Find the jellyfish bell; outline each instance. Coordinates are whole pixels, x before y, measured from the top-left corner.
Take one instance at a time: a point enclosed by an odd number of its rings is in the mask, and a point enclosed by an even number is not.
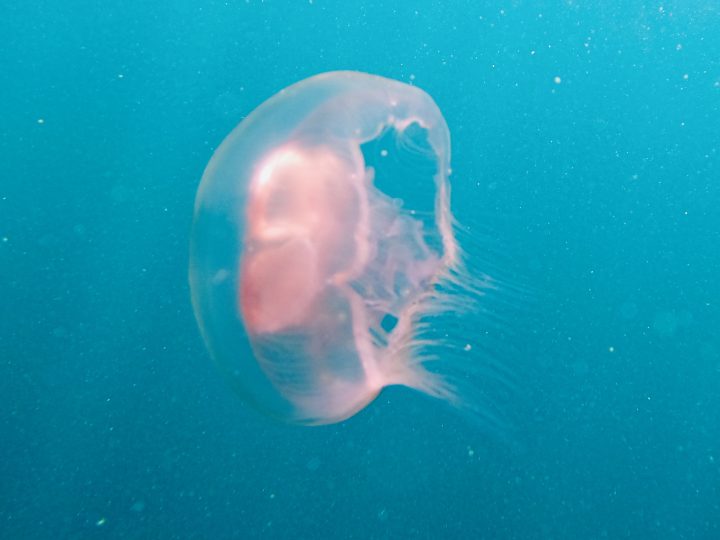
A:
[[[444,352],[466,358],[465,344],[441,339],[453,333],[437,326],[449,324],[458,311],[474,307],[490,282],[467,273],[450,208],[450,137],[444,118],[431,98],[420,89],[396,81],[357,72],[333,72],[315,76],[288,87],[258,107],[225,140],[211,158],[198,189],[191,242],[190,281],[194,311],[208,349],[241,395],[256,407],[288,422],[323,425],[344,420],[364,408],[388,385],[403,385],[463,407],[478,408],[477,398],[460,381],[474,369],[468,362],[454,364],[455,379],[443,366]],[[386,165],[390,153],[406,157]]]

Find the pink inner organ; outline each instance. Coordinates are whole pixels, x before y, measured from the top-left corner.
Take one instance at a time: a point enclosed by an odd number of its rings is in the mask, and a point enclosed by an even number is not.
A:
[[[405,382],[393,367],[396,362],[380,358],[387,352],[391,331],[381,325],[385,316],[401,321],[405,309],[428,287],[440,264],[440,256],[429,249],[423,238],[422,222],[405,215],[394,201],[374,188],[372,170],[356,170],[328,147],[305,147],[289,144],[274,151],[262,161],[252,179],[249,190],[245,247],[242,257],[238,304],[248,331],[257,343],[256,351],[263,368],[286,395],[297,401],[314,396],[313,387],[320,383],[328,387],[363,388],[362,401],[373,398],[384,385]],[[305,364],[304,372],[286,368],[298,362]]]

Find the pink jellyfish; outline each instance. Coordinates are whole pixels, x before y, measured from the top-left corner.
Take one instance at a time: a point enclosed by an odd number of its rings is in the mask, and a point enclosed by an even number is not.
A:
[[[450,140],[446,122],[431,97],[416,87],[377,76],[354,72],[333,72],[315,76],[284,89],[257,108],[230,133],[210,159],[197,192],[191,244],[190,281],[194,311],[208,349],[242,395],[257,408],[294,423],[324,424],[342,421],[364,408],[388,385],[403,385],[462,406],[473,406],[473,397],[442,372],[443,350],[470,357],[464,344],[437,341],[446,333],[432,328],[441,315],[474,305],[488,281],[470,276],[465,267],[450,208]],[[369,165],[362,149],[391,133],[395,149],[426,164],[423,182],[405,186],[403,177],[379,179],[379,168],[388,149],[380,149],[377,167]],[[414,208],[407,201],[421,197],[430,202],[423,208]]]

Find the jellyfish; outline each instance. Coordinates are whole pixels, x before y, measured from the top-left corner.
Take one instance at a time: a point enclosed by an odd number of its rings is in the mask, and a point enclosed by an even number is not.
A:
[[[454,314],[477,305],[489,280],[468,272],[450,205],[450,135],[445,119],[430,96],[417,87],[371,74],[346,71],[320,74],[289,86],[259,106],[229,134],[210,158],[197,192],[191,238],[189,278],[194,312],[208,350],[246,402],[279,419],[298,424],[329,424],[347,419],[366,407],[386,387],[399,384],[462,407],[477,407],[471,392],[464,391],[462,381],[472,370],[469,350],[469,344],[447,341],[452,333],[436,326],[450,323]],[[454,358],[455,376],[444,373],[445,351]]]

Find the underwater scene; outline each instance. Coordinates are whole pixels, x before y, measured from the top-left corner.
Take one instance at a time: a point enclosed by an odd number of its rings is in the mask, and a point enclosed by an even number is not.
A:
[[[0,196],[0,539],[392,539],[720,539],[720,48],[720,5],[715,1],[427,1],[251,0],[100,3],[44,1],[1,5]]]

